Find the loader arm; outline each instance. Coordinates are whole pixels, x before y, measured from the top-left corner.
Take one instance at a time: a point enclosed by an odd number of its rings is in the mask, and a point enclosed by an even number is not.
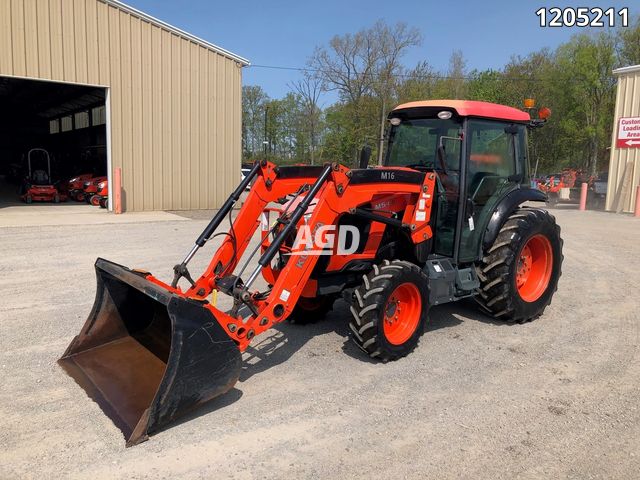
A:
[[[324,225],[336,225],[341,215],[357,211],[358,207],[384,194],[395,195],[407,194],[411,197],[402,219],[395,220],[409,232],[415,244],[431,238],[432,234],[429,224],[430,212],[436,174],[426,174],[402,167],[352,170],[338,164],[328,165],[321,169],[310,167],[278,167],[268,162],[262,162],[250,192],[204,273],[184,293],[178,289],[172,290],[180,295],[203,302],[203,306],[210,311],[229,336],[243,352],[255,336],[287,318],[295,306],[320,256],[294,250],[289,260],[278,276],[270,290],[266,292],[249,291],[251,284],[261,270],[267,266],[282,244],[283,233],[273,241],[262,255],[246,286],[240,281],[232,293],[236,303],[248,303],[254,313],[245,318],[237,314],[222,311],[204,300],[215,290],[226,290],[220,284],[232,274],[260,223],[261,216],[270,203],[287,196],[308,188],[304,194],[307,202],[316,201],[312,214],[306,222],[312,232]],[[299,219],[307,210],[303,200],[297,207]],[[147,279],[166,288],[172,288],[149,274]],[[289,221],[294,229],[298,221]]]
[[[296,168],[291,171],[284,174],[279,173],[283,170],[270,163],[265,162],[258,172],[254,183],[223,242],[213,256],[207,268],[191,288],[184,292],[187,296],[200,299],[206,298],[216,286],[216,281],[228,274],[232,273],[237,266],[260,222],[261,214],[269,204],[297,192],[302,188],[314,184],[321,169],[315,168],[306,169]]]
[[[251,288],[259,274],[270,269],[272,260],[281,250],[285,240],[300,226],[305,224],[313,231],[323,225],[337,225],[342,214],[360,215],[372,222],[404,229],[416,244],[431,237],[429,222],[435,175],[402,168],[351,170],[337,164],[320,167],[278,167],[261,161],[234,191],[199,237],[183,261],[174,267],[175,277],[170,285],[147,272],[131,269],[100,258],[96,262],[97,289],[94,306],[84,325],[58,362],[96,402],[123,432],[128,446],[137,444],[190,410],[230,390],[240,377],[243,352],[255,336],[288,317],[308,283],[319,258],[306,250],[293,248],[273,284],[263,293]],[[278,219],[278,227],[268,231],[275,236],[270,244],[258,242],[264,248],[257,265],[244,282],[234,271],[258,226],[261,216],[270,203],[292,194],[298,198],[295,209]],[[197,251],[215,235],[226,235],[204,273],[194,282],[186,267]],[[390,195],[403,195],[407,201],[401,218],[386,217],[359,207]],[[254,184],[229,231],[214,233],[227,216],[251,180]],[[233,296],[234,306],[228,313],[219,309],[206,298],[215,289]],[[192,285],[185,291],[177,283],[184,278]]]

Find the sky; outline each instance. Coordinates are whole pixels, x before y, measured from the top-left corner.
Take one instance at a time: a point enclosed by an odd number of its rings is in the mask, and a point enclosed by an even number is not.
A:
[[[541,28],[535,11],[544,6],[585,6],[583,1],[555,3],[525,0],[459,0],[454,2],[439,0],[357,0],[286,1],[148,0],[123,0],[129,5],[247,59],[254,65],[243,70],[243,85],[260,85],[271,98],[281,98],[290,90],[289,85],[301,76],[300,72],[263,68],[258,66],[303,67],[316,46],[327,45],[332,36],[352,33],[371,26],[380,18],[391,24],[403,22],[422,31],[423,44],[406,53],[403,62],[409,68],[424,59],[437,70],[446,71],[452,50],[462,50],[468,69],[502,68],[513,55],[524,55],[547,47],[554,48],[582,30],[578,27]],[[625,3],[595,1],[589,2],[590,6],[629,8],[631,16],[638,15],[640,8],[632,6],[637,0]]]

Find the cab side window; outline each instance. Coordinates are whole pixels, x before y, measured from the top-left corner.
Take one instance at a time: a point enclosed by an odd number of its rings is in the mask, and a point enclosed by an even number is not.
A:
[[[474,176],[489,174],[505,178],[515,174],[516,170],[514,138],[513,134],[505,132],[505,124],[481,120],[472,120],[469,125],[470,140],[469,173],[468,177],[472,185],[474,181]]]

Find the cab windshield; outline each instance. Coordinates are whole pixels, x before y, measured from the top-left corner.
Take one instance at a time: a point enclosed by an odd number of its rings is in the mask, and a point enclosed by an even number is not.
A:
[[[415,168],[439,169],[443,167],[438,160],[437,151],[440,137],[459,137],[462,126],[460,122],[452,119],[446,120],[434,118],[420,118],[416,119],[404,119],[400,125],[392,126],[389,136],[386,165],[391,166],[403,166]],[[461,141],[448,141],[444,142],[446,154],[446,169],[451,170],[459,170],[460,147]]]

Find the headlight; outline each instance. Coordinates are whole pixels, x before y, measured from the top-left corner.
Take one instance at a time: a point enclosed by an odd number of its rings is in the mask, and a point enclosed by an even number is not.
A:
[[[98,183],[98,188],[100,189],[104,189],[106,187],[106,183],[105,181]]]

